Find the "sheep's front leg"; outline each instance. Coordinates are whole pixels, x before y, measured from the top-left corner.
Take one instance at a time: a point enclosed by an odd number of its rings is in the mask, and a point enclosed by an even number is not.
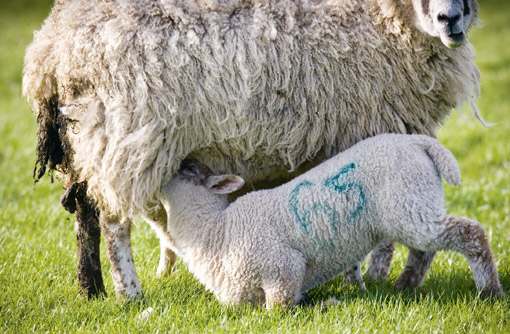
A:
[[[131,221],[127,220],[122,221],[117,218],[100,218],[101,228],[107,248],[108,257],[111,264],[112,275],[116,293],[121,296],[131,299],[139,299],[143,298],[143,294],[139,280],[136,271],[132,254],[130,235]]]
[[[162,277],[166,276],[170,274],[172,270],[176,260],[176,254],[170,249],[165,247],[161,241],[160,244],[160,257],[159,264],[157,270],[157,275],[158,277]]]
[[[157,270],[157,276],[162,277],[167,276],[172,270],[176,260],[176,254],[167,246],[173,244],[173,242],[169,237],[167,230],[167,214],[165,208],[161,205],[144,217],[147,222],[152,228],[156,233],[160,241],[160,257],[159,264]]]

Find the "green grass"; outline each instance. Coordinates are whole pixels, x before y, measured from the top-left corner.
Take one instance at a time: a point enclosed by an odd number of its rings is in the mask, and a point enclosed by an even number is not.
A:
[[[368,292],[344,287],[336,281],[313,290],[310,295],[317,303],[333,295],[342,302],[336,307],[323,309],[318,306],[269,311],[255,307],[231,308],[220,305],[188,272],[180,262],[175,273],[168,278],[158,279],[154,276],[159,254],[157,240],[146,224],[140,223],[134,228],[133,239],[136,265],[149,303],[155,310],[148,321],[139,318],[145,306],[124,303],[115,298],[106,255],[103,248],[101,256],[108,294],[106,299],[85,301],[77,297],[76,248],[73,226],[74,218],[60,207],[59,198],[62,191],[60,183],[51,184],[46,178],[35,187],[31,175],[34,159],[36,125],[28,104],[21,98],[20,85],[24,50],[52,6],[49,0],[25,1],[2,2],[0,9],[0,332],[14,333],[37,332],[108,332],[262,332],[357,332],[366,333],[383,332],[427,333],[446,332],[499,333],[510,332],[510,297],[492,300],[478,298],[467,262],[458,254],[442,252],[438,255],[424,284],[416,293],[394,292],[391,286],[402,269],[406,255],[406,249],[398,246],[389,280],[383,284],[368,283]],[[439,135],[440,139],[458,158],[463,174],[463,187],[445,187],[450,212],[479,220],[486,229],[499,267],[500,277],[505,289],[510,293],[510,119],[510,2],[494,0],[481,0],[483,28],[472,31],[471,40],[476,48],[477,62],[482,72],[482,95],[478,105],[485,119],[498,124],[487,130],[465,110],[454,113]]]

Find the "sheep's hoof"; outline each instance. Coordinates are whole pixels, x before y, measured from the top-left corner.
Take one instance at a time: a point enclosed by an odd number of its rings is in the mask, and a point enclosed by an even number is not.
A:
[[[161,278],[167,277],[170,276],[171,273],[174,272],[174,268],[173,267],[171,268],[166,268],[162,269],[158,268],[156,272],[156,277]]]
[[[143,311],[139,316],[139,320],[148,320],[152,313],[154,313],[154,309],[151,307],[149,307]]]
[[[144,308],[148,307],[148,302],[145,297],[145,296],[142,290],[141,292],[140,292],[133,296],[129,296],[124,294],[117,294],[117,298],[118,298],[124,302],[126,306],[130,306],[133,305]]]

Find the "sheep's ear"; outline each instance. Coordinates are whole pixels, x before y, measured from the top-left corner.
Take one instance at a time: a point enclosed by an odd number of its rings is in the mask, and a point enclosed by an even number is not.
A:
[[[231,174],[226,175],[213,175],[208,177],[205,181],[204,185],[208,189],[214,193],[219,194],[228,194],[236,191],[240,189],[244,185],[244,181],[241,177]]]

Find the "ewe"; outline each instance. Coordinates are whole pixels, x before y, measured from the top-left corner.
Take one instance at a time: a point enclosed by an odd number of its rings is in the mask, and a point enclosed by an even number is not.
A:
[[[229,205],[226,194],[239,189],[245,183],[237,175],[215,175],[207,167],[196,162],[185,161],[176,176],[163,187],[163,203],[168,214],[168,224],[162,239],[163,243],[181,257],[198,279],[223,302],[235,304],[265,302],[268,308],[276,304],[291,305],[299,301],[306,291],[335,277],[359,261],[382,240],[386,239],[402,243],[410,248],[407,268],[395,283],[397,287],[417,287],[422,281],[436,251],[446,249],[459,251],[467,257],[477,288],[488,295],[500,295],[502,290],[485,232],[477,221],[447,215],[444,208],[441,175],[450,183],[459,185],[460,173],[454,157],[434,139],[421,135],[384,134],[364,140],[282,186],[269,190],[255,191],[241,197]]]
[[[142,292],[131,253],[130,234],[131,219],[139,213],[155,220],[165,212],[158,209],[160,188],[176,171],[184,158],[194,158],[222,173],[237,173],[247,180],[248,188],[259,188],[264,183],[282,184],[291,170],[296,175],[367,137],[386,132],[426,134],[432,136],[454,107],[466,101],[471,103],[478,118],[474,101],[479,89],[479,75],[469,43],[464,43],[468,30],[477,21],[478,5],[476,0],[243,0],[157,0],[67,1],[58,1],[26,53],[22,93],[33,101],[38,124],[36,179],[41,178],[47,169],[62,172],[67,190],[62,202],[70,212],[76,211],[80,252],[79,284],[89,295],[103,290],[100,272],[98,219],[105,238],[117,293],[130,298],[140,296]],[[385,278],[391,256],[391,244],[379,248],[384,254],[371,266],[370,275]],[[162,266],[173,256],[170,250],[163,248]]]

